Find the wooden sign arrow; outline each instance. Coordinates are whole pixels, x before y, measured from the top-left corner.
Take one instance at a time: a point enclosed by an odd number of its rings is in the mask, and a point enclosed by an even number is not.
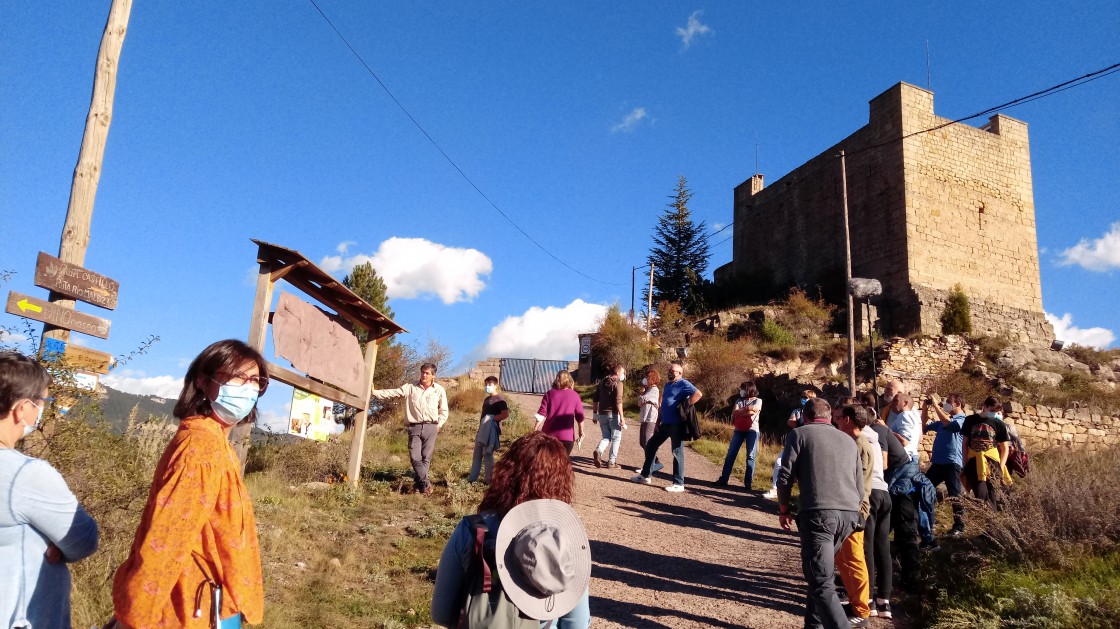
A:
[[[68,263],[43,252],[38,253],[35,276],[35,285],[110,310],[116,308],[119,289],[119,282],[76,265]]]
[[[110,324],[109,320],[86,314],[12,291],[9,295],[6,306],[6,312],[52,325],[104,339],[108,339]]]

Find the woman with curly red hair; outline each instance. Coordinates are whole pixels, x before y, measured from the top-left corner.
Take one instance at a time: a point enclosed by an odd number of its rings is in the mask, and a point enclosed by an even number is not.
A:
[[[513,442],[506,453],[495,465],[491,482],[479,506],[479,516],[464,518],[456,528],[443,551],[437,571],[431,610],[432,622],[447,627],[457,626],[467,589],[472,586],[471,571],[482,569],[473,563],[476,524],[471,523],[472,519],[483,524],[486,531],[484,545],[487,551],[494,548],[503,519],[520,505],[558,502],[578,520],[578,516],[568,506],[572,500],[574,477],[569,457],[564,444],[554,436],[534,430]],[[573,577],[571,568],[564,570],[563,584],[580,583],[579,592],[569,588],[541,600],[556,600],[556,609],[549,609],[549,614],[536,614],[528,617],[544,620],[556,620],[554,626],[560,629],[585,629],[590,625],[589,594],[585,579],[589,576],[589,549],[585,548],[587,572],[582,581]],[[501,583],[512,599],[516,583]],[[494,582],[498,583],[499,571],[493,568]],[[516,536],[511,543],[511,549],[517,542]],[[528,615],[529,611],[522,607],[522,613]],[[489,564],[493,556],[487,553]]]

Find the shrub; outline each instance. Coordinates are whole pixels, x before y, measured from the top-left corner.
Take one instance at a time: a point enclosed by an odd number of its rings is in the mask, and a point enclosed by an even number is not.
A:
[[[694,367],[688,379],[705,393],[704,400],[708,400],[708,408],[717,409],[721,408],[728,397],[736,393],[741,382],[749,378],[750,369],[756,365],[754,346],[747,340],[729,341],[718,335],[709,335],[690,346],[689,361]]]
[[[655,355],[653,348],[647,341],[645,331],[631,324],[621,312],[618,304],[613,304],[604,316],[594,339],[593,350],[608,368],[620,363],[632,371],[652,361]]]
[[[449,398],[448,402],[450,410],[459,410],[471,413],[476,413],[480,411],[482,406],[483,401],[488,395],[485,390],[473,384],[463,383],[464,379],[460,379],[460,386],[451,390],[448,396]]]
[[[1062,351],[1079,362],[1086,364],[1094,368],[1098,368],[1120,358],[1120,349],[1103,350],[1091,347],[1076,344],[1072,344],[1065,347]]]
[[[960,335],[967,336],[971,334],[972,330],[971,314],[969,298],[964,292],[962,286],[958,283],[950,290],[945,307],[940,319],[943,333],[949,335]]]
[[[771,319],[766,319],[759,328],[759,337],[765,342],[780,347],[790,347],[795,345],[797,339],[794,334],[777,322]]]

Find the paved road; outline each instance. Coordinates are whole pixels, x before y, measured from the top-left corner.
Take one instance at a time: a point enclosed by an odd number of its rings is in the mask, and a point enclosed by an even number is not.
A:
[[[595,627],[748,627],[799,628],[803,626],[804,590],[797,537],[779,528],[775,503],[744,492],[742,486],[713,487],[720,469],[699,455],[686,449],[686,494],[672,494],[663,490],[671,481],[671,455],[668,442],[662,448],[660,459],[669,463],[649,487],[629,481],[641,459],[636,422],[624,433],[618,461],[623,468],[597,469],[589,458],[600,434],[597,425],[587,423],[583,448],[572,453],[576,477],[575,506],[587,528],[592,544],[591,605]],[[539,408],[540,396],[514,394],[507,396],[530,416]],[[891,627],[890,621],[874,619],[876,627]]]

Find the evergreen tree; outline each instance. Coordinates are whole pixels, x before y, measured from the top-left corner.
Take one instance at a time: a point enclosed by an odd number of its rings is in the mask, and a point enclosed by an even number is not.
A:
[[[968,336],[972,333],[971,311],[969,298],[965,293],[962,286],[958,283],[950,290],[945,307],[940,319],[943,334]]]
[[[354,268],[342,281],[344,285],[388,318],[393,319],[395,315],[388,303],[387,286],[368,261]],[[380,343],[374,371],[374,379],[373,384],[375,388],[397,387],[405,380],[407,364],[404,349],[391,338]],[[352,425],[354,410],[335,404],[336,418],[348,428]],[[398,404],[394,401],[380,402],[372,411],[371,415],[390,413]],[[368,338],[368,332],[355,326],[354,331],[364,351]]]
[[[649,263],[654,264],[653,302],[657,304],[664,302],[676,302],[684,305],[690,315],[703,308],[703,298],[697,293],[701,285],[700,278],[707,269],[710,252],[703,221],[698,224],[693,222],[688,205],[693,193],[688,189],[686,178],[681,176],[665,212],[660,216],[654,231],[654,245],[647,259]]]

